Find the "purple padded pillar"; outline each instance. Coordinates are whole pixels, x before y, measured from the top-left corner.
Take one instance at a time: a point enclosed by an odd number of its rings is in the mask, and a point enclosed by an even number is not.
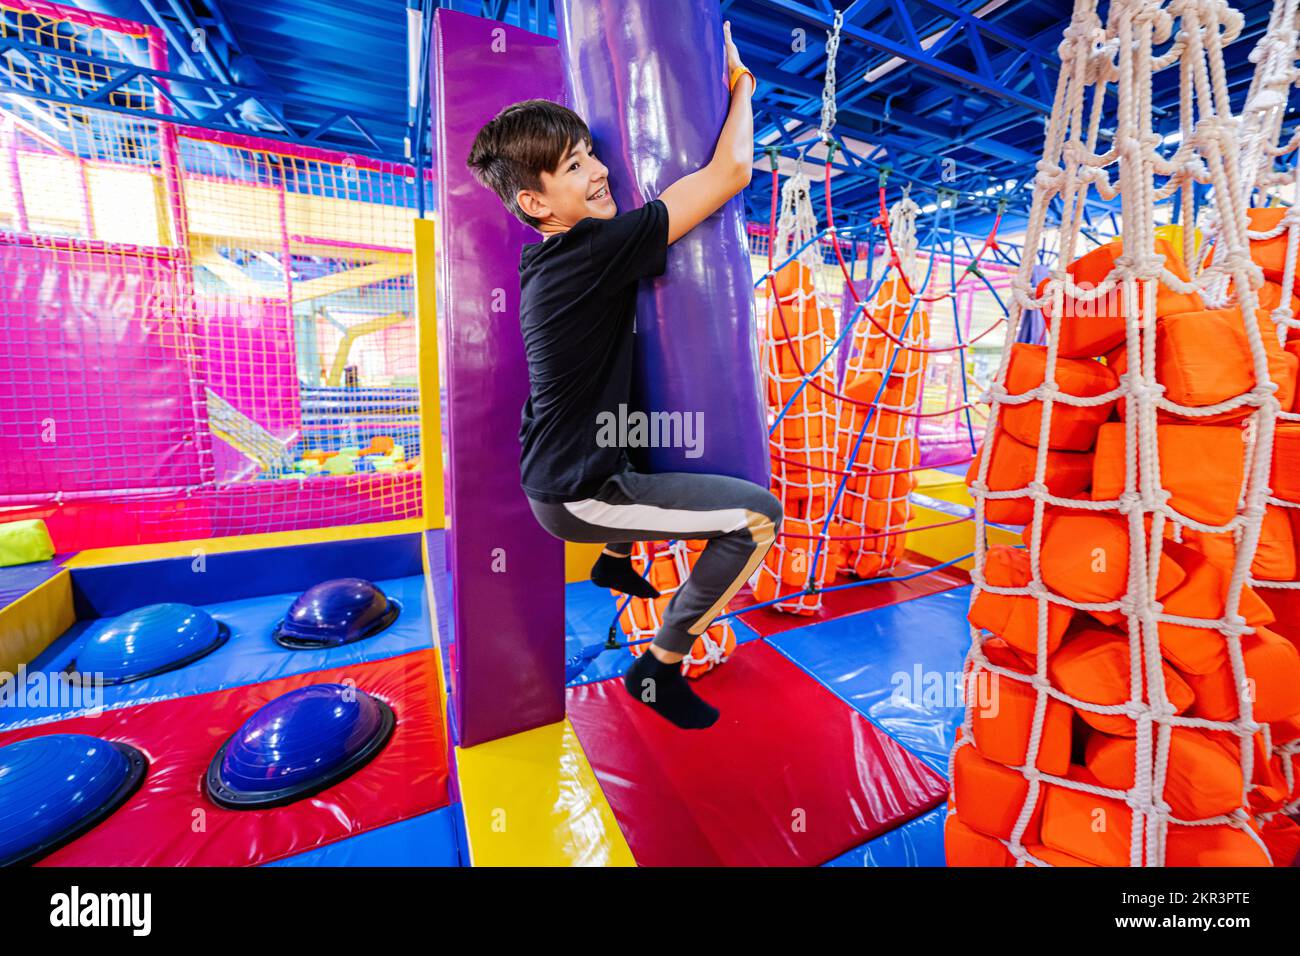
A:
[[[609,166],[613,196],[622,212],[654,199],[674,181],[708,163],[729,107],[719,3],[714,0],[555,0],[571,106],[590,124],[598,157]],[[639,466],[657,472],[677,471],[719,473],[745,478],[766,487],[770,476],[764,399],[760,385],[751,273],[742,197],[737,197],[670,248],[666,275],[641,287],[637,310],[634,403],[646,411],[703,413],[703,455],[688,458],[685,448],[649,448]]]
[[[528,98],[564,99],[560,57],[555,41],[495,22],[441,9],[436,12],[431,80],[435,95],[439,237],[439,323],[442,335],[448,463],[447,498],[451,518],[447,548],[453,591],[454,645],[451,650],[453,713],[460,745],[469,746],[560,720],[564,717],[564,544],[540,529],[520,488],[518,431],[529,384],[518,315],[520,247],[539,236],[509,215],[495,196],[475,182],[465,164],[476,131],[508,104]]]

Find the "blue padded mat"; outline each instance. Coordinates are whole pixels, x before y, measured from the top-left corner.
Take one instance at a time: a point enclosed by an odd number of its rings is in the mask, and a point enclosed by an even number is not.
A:
[[[6,607],[63,570],[62,565],[63,557],[57,556],[53,560],[0,568],[0,608]]]
[[[944,852],[944,823],[947,811],[946,807],[940,806],[898,828],[883,834],[824,864],[825,867],[946,867]]]
[[[946,778],[948,760],[963,713],[960,678],[970,639],[966,618],[971,588],[967,586],[769,636],[768,642]]]
[[[290,651],[272,641],[271,631],[299,594],[293,593],[256,597],[203,605],[217,619],[231,628],[231,639],[211,654],[179,670],[119,686],[102,687],[102,707],[108,709],[266,681],[290,675],[390,657],[432,646],[423,575],[374,582],[402,605],[402,613],[394,624],[373,638],[331,649]],[[0,728],[10,729],[69,716],[86,711],[85,701],[64,699],[53,704],[37,705],[36,689],[54,687],[47,675],[64,670],[84,641],[110,622],[111,618],[78,622],[28,666],[26,687],[9,690],[23,706],[0,707]]]
[[[334,867],[389,866],[451,867],[460,865],[456,839],[453,807],[448,806],[402,821],[352,836],[266,865],[270,867]]]
[[[575,654],[583,648],[604,644],[619,603],[608,589],[598,587],[589,581],[566,584],[566,657]],[[590,662],[582,674],[568,682],[568,686],[590,683],[622,675],[634,658],[626,647],[602,652]],[[739,644],[755,639],[759,635],[739,618],[730,618]],[[625,640],[626,636],[620,631],[616,636],[619,641]]]

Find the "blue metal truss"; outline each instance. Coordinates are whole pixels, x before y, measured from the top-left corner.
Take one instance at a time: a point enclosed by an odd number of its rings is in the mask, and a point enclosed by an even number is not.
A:
[[[836,212],[846,222],[876,215],[880,175],[887,173],[890,202],[905,188],[924,206],[953,191],[959,196],[958,222],[973,235],[985,232],[1000,204],[1006,205],[1006,232],[1023,225],[1059,69],[1056,50],[1072,9],[1072,0],[718,0],[757,82],[754,103],[760,169],[746,194],[751,219],[766,221],[771,179],[760,171],[767,146],[787,161],[803,154],[817,135],[825,64],[825,35],[837,7],[843,10],[833,165]],[[405,7],[423,12],[425,60],[434,8],[443,7],[507,22],[544,35],[556,34],[553,0],[283,0],[73,0],[78,6],[155,24],[167,35],[174,72],[159,74],[145,64],[101,63],[110,78],[91,87],[57,90],[51,99],[117,110],[114,93],[141,83],[158,90],[184,123],[340,148],[391,160],[429,163],[428,82],[418,91],[419,107],[409,109],[406,94]],[[1246,57],[1266,23],[1272,0],[1233,0],[1247,20],[1243,36],[1228,48],[1228,87],[1241,96],[1253,70]],[[1176,126],[1177,77],[1167,70],[1156,77],[1152,114],[1159,130]],[[1106,234],[1117,204],[1092,201],[1086,215],[1099,235]],[[23,92],[4,68],[0,58],[0,90]],[[212,42],[191,50],[190,37],[203,30]],[[14,54],[36,55],[11,44]]]
[[[389,153],[380,137],[384,131],[405,128],[404,118],[329,108],[279,95],[274,103],[265,92],[89,54],[21,42],[12,37],[0,36],[0,93],[12,93],[69,106],[120,113],[136,118],[170,121],[213,130],[249,133],[293,143],[344,150],[377,158],[403,161]],[[233,118],[248,103],[266,109],[269,101],[277,110],[291,104],[308,120],[282,121],[277,128],[251,128]],[[203,98],[181,97],[172,89],[200,90]],[[79,65],[74,70],[58,69],[57,62]],[[35,77],[40,83],[24,82],[25,76]],[[125,102],[124,91],[131,91],[130,103]],[[66,77],[75,71],[76,82]]]

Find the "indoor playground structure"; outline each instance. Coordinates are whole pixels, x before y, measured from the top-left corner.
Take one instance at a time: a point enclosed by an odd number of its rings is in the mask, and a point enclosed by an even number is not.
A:
[[[1293,867],[1300,862],[1300,223],[1300,0],[836,0],[260,0],[0,0],[0,866],[368,866]],[[620,211],[639,207],[709,160],[728,106],[723,20],[755,77],[752,184],[669,248],[667,272],[637,288],[633,398],[652,434],[628,450],[639,471],[725,474],[770,488],[785,517],[761,564],[698,637],[681,668],[722,717],[706,731],[681,732],[628,695],[621,676],[647,648],[708,541],[638,542],[632,563],[661,596],[627,597],[588,580],[601,546],[566,544],[540,528],[519,485],[519,415],[530,390],[519,320],[519,251],[535,239],[465,167],[474,133],[509,103],[537,97],[565,103],[586,119]]]

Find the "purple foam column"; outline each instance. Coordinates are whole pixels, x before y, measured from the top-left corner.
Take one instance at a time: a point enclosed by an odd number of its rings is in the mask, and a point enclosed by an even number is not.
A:
[[[518,431],[529,384],[518,314],[520,247],[540,237],[506,212],[495,195],[475,182],[465,164],[476,131],[510,102],[539,97],[562,101],[565,93],[556,41],[492,21],[440,9],[435,16],[432,84],[435,94],[439,238],[439,324],[442,336],[447,444],[448,562],[453,588],[454,645],[451,651],[453,712],[460,745],[469,746],[557,721],[564,717],[564,545],[539,527],[520,488]]]
[[[670,183],[702,167],[711,157],[729,106],[719,4],[714,0],[555,0],[571,106],[590,124],[598,157],[609,166],[613,196],[623,212],[656,198]],[[748,479],[767,487],[770,471],[743,200],[737,197],[670,248],[665,276],[642,285],[637,307],[634,403],[646,411],[703,413],[703,454],[692,458],[683,447],[646,449],[637,465],[656,472],[677,471],[719,473]]]

